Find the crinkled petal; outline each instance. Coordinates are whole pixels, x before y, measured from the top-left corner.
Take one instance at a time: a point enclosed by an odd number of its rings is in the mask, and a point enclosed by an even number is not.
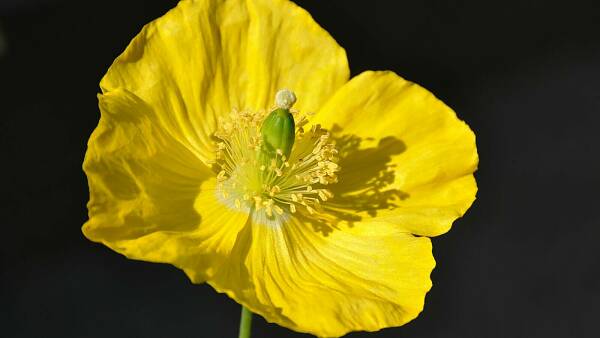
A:
[[[215,289],[228,295],[270,321],[301,332],[306,332],[322,337],[337,337],[351,331],[361,330],[374,331],[382,328],[402,325],[414,318],[422,311],[426,292],[431,288],[430,274],[435,264],[431,251],[431,243],[428,237],[416,237],[389,223],[381,222],[359,222],[350,227],[339,228],[326,234],[318,231],[308,222],[295,219],[278,225],[253,224],[248,226],[240,233],[229,261],[208,281]]]
[[[235,213],[218,201],[214,191],[214,174],[192,151],[161,129],[153,110],[133,94],[120,89],[99,96],[101,115],[100,123],[90,138],[84,164],[90,190],[89,219],[83,227],[84,234],[91,240],[102,243],[129,258],[155,262],[171,263],[185,270],[194,282],[201,282],[207,278],[232,247],[237,234],[248,218],[247,214]]]
[[[229,113],[233,109],[266,109],[272,106],[275,92],[284,87],[295,91],[299,99],[296,107],[305,111],[315,111],[334,91],[348,80],[349,72],[345,52],[326,31],[316,24],[308,13],[291,2],[284,0],[200,0],[181,2],[164,16],[146,25],[125,50],[115,61],[100,83],[104,93],[123,87],[134,93],[155,109],[162,126],[180,142],[191,146],[206,161],[212,159],[212,144],[210,136],[214,131],[219,117]]]
[[[474,134],[465,123],[458,119],[454,111],[425,89],[401,78],[392,72],[375,72],[369,71],[361,74],[351,80],[335,94],[315,116],[314,121],[331,129],[340,152],[340,163],[339,183],[330,188],[336,196],[327,206],[341,218],[349,220],[370,219],[394,223],[413,233],[428,236],[437,236],[449,230],[454,220],[463,215],[475,199],[477,188],[473,173],[477,169],[478,159]]]

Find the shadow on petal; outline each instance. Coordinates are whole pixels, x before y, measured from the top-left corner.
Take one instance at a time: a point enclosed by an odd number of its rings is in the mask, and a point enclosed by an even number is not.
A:
[[[303,222],[310,223],[315,231],[327,235],[342,224],[353,226],[354,222],[360,221],[366,215],[374,218],[380,210],[389,210],[394,209],[398,206],[397,202],[409,197],[408,193],[391,187],[395,179],[395,165],[391,163],[392,157],[400,154],[406,150],[406,146],[403,141],[395,137],[389,136],[381,139],[375,144],[375,139],[366,139],[350,134],[342,134],[340,126],[334,125],[331,131],[331,137],[335,142],[338,151],[340,170],[338,174],[338,183],[326,186],[335,196],[321,207],[324,212],[315,215],[301,214],[297,216]]]

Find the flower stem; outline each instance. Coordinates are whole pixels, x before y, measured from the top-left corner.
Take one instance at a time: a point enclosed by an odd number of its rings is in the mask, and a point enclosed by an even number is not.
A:
[[[252,316],[252,312],[245,307],[243,305],[242,307],[239,332],[239,338],[250,338],[251,336]]]

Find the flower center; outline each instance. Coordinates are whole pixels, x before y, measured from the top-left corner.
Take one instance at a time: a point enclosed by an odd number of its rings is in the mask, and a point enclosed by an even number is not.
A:
[[[232,207],[250,212],[254,212],[271,220],[298,212],[305,212],[311,215],[322,212],[321,204],[334,196],[325,186],[337,182],[336,172],[340,169],[336,162],[337,151],[328,131],[315,124],[306,132],[304,128],[308,122],[307,116],[289,109],[295,101],[295,96],[290,91],[280,91],[276,97],[277,108],[267,115],[264,111],[232,111],[229,116],[219,121],[219,128],[215,134],[216,140],[216,163],[220,170],[217,176],[217,195],[223,202]],[[282,109],[293,115],[291,135],[285,135],[286,122],[272,122],[274,114],[280,114]]]

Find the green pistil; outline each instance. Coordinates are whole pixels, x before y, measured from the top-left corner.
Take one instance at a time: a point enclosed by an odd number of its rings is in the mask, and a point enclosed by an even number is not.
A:
[[[267,160],[274,158],[277,153],[289,158],[295,139],[295,125],[294,118],[289,109],[296,103],[296,97],[293,91],[282,89],[277,92],[275,98],[276,109],[271,112],[265,119],[262,125],[261,130],[263,145],[263,152]]]
[[[280,150],[285,156],[289,158],[295,139],[295,124],[293,116],[288,109],[282,108],[277,108],[268,115],[264,121],[261,130],[263,140],[264,150],[270,158],[275,157],[276,150]]]

